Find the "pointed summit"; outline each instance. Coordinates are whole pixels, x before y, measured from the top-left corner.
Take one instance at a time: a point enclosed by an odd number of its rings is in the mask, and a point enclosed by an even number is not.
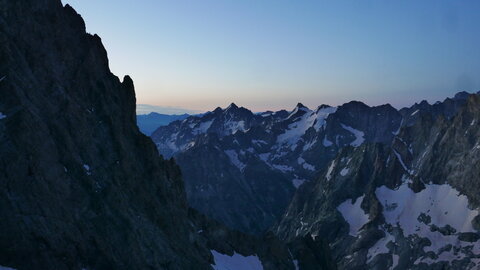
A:
[[[224,110],[227,111],[231,109],[235,110],[238,109],[238,106],[234,103],[233,102]]]
[[[219,113],[223,112],[223,109],[219,107],[218,107],[212,112],[215,113]]]
[[[294,109],[294,110],[290,112],[289,116],[286,118],[288,119],[295,116],[296,117],[300,116],[309,111],[309,108],[305,106],[301,103],[298,103]]]
[[[310,109],[301,103],[299,101],[296,106],[292,112],[293,113],[295,113],[299,111],[305,111],[305,112],[310,110]]]
[[[296,108],[300,108],[298,109],[302,108],[306,108],[309,109],[301,103],[299,103],[301,102],[297,103]]]

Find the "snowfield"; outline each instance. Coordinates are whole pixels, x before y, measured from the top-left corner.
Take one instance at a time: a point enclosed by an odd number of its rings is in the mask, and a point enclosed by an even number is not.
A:
[[[356,139],[352,142],[350,144],[351,146],[356,147],[357,147],[364,143],[365,139],[364,138],[364,132],[355,129],[349,126],[342,124],[341,123],[342,128],[350,132],[354,135]]]
[[[261,262],[257,256],[243,256],[237,253],[232,256],[221,254],[214,250],[211,251],[214,257],[215,264],[212,265],[213,269],[218,270],[263,270],[263,266],[262,266]]]
[[[290,124],[284,133],[279,135],[277,138],[277,143],[291,148],[293,151],[303,135],[305,134],[307,130],[313,127],[317,132],[326,125],[326,120],[330,114],[336,112],[337,108],[335,107],[329,107],[320,109],[316,112],[312,111],[305,107],[297,108],[286,118],[290,119],[300,111],[305,113],[301,116],[297,118],[299,119]]]
[[[364,224],[366,224],[369,220],[369,216],[364,211],[361,207],[361,204],[363,200],[364,196],[360,196],[362,197],[357,198],[354,204],[352,199],[349,199],[339,205],[337,209],[342,215],[346,221],[349,225],[349,234],[353,236],[357,236],[358,232]]]
[[[471,210],[468,205],[468,200],[466,196],[461,194],[455,189],[447,184],[440,185],[432,184],[426,185],[424,190],[414,193],[405,183],[396,189],[392,190],[384,186],[377,188],[376,195],[384,209],[383,213],[386,223],[401,228],[405,237],[416,237],[427,238],[431,244],[427,245],[423,248],[423,252],[433,252],[437,257],[437,259],[433,259],[428,256],[424,256],[418,259],[415,264],[423,263],[430,264],[441,261],[450,262],[464,258],[470,252],[480,256],[480,244],[478,241],[473,243],[460,241],[458,238],[458,233],[476,232],[472,225],[473,218],[479,214],[479,210]],[[389,241],[394,241],[394,237],[390,234],[386,232],[386,236],[378,241],[369,251],[370,259],[379,254],[388,252],[386,245]],[[439,228],[454,228],[453,232],[447,234],[443,234],[437,230],[432,230],[432,224]],[[423,219],[420,216],[427,217],[428,222]]]

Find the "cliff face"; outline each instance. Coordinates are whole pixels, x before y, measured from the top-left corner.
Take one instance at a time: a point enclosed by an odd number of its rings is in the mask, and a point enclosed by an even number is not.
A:
[[[65,269],[69,268],[116,269],[208,269],[210,253],[198,243],[196,233],[188,222],[186,201],[179,170],[175,164],[159,158],[153,142],[137,130],[135,119],[135,94],[132,80],[126,76],[122,82],[110,72],[106,52],[99,37],[86,34],[83,19],[69,6],[63,7],[60,1],[48,0],[0,0],[0,13],[0,119],[0,264],[22,269]]]

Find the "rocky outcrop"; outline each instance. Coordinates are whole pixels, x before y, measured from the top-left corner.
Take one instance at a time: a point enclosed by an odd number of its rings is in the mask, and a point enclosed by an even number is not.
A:
[[[189,212],[180,170],[174,162],[160,157],[153,142],[138,130],[135,118],[135,94],[132,80],[127,76],[121,81],[109,71],[107,53],[98,36],[86,34],[84,21],[69,5],[63,6],[59,0],[0,0],[0,250],[0,268],[32,269],[210,269],[220,263],[218,257],[233,251],[259,255],[264,269],[294,269],[292,256],[283,257],[288,249],[277,240],[272,240],[279,252],[267,252],[260,241],[243,236],[257,243],[254,248],[243,243],[240,236],[227,250],[219,242],[199,234],[200,219]],[[222,229],[224,233],[231,234],[227,229]],[[229,241],[227,235],[221,241]]]

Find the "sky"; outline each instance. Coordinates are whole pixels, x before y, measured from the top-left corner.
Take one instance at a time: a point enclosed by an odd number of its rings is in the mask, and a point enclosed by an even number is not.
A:
[[[108,1],[87,0],[63,0],[63,4],[70,3],[86,20],[87,32],[100,35],[108,53],[112,72],[121,78],[128,73],[135,82],[137,103],[190,112],[199,112],[227,106],[232,102],[255,111],[292,109],[299,101],[312,109],[322,104],[338,105],[353,100],[360,100],[369,105],[391,104],[398,108],[411,105],[424,99],[433,102],[444,99],[459,91],[480,91],[480,1],[409,0],[403,1],[352,1],[234,0],[127,0]]]

